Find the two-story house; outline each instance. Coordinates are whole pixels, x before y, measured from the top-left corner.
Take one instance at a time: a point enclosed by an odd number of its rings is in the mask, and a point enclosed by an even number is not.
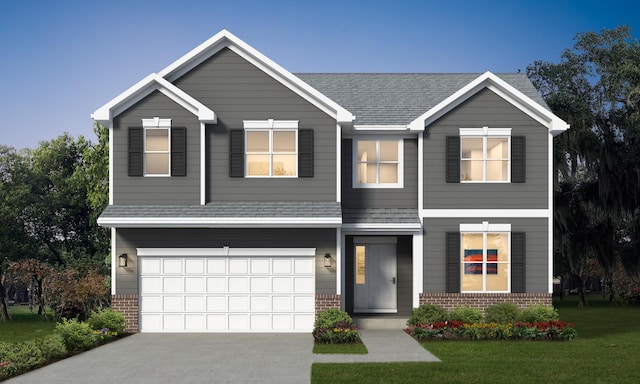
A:
[[[318,310],[341,307],[353,315],[406,316],[422,302],[447,306],[468,305],[483,308],[495,302],[514,302],[521,306],[535,302],[552,303],[552,137],[569,126],[550,112],[524,74],[292,74],[232,34],[224,30],[159,72],[153,73],[94,112],[92,118],[110,129],[110,200],[98,223],[112,230],[112,305],[125,313],[129,330],[145,332],[309,332]]]

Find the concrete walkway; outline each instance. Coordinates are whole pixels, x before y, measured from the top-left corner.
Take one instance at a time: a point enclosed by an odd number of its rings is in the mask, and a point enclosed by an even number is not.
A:
[[[401,330],[361,330],[361,336],[369,351],[368,355],[321,355],[312,353],[313,339],[310,334],[137,334],[36,370],[6,381],[10,384],[78,384],[83,383],[98,384],[131,383],[141,384],[178,383],[310,383],[311,365],[316,362],[363,362],[440,361]]]

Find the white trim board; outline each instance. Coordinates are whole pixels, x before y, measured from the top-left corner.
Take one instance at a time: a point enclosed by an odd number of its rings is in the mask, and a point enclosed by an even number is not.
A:
[[[142,257],[148,256],[163,257],[186,257],[190,256],[203,257],[209,256],[228,257],[240,256],[253,257],[275,257],[279,256],[288,257],[296,256],[305,257],[316,255],[316,248],[240,248],[222,247],[220,248],[137,248],[137,256]]]
[[[342,222],[341,218],[332,217],[304,218],[306,217],[294,218],[269,217],[259,218],[217,217],[219,218],[207,217],[146,217],[142,218],[138,217],[120,217],[118,218],[98,218],[98,225],[105,227],[140,228],[194,228],[199,227],[232,228],[263,227],[284,228],[294,226],[304,226],[310,228],[335,228],[340,226]]]
[[[548,209],[423,209],[420,213],[421,218],[549,218],[552,212]]]

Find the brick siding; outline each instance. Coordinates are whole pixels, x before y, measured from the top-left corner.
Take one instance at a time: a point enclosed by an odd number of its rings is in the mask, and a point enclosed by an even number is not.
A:
[[[119,294],[117,295],[112,295],[111,304],[111,308],[116,311],[123,313],[124,314],[126,326],[125,332],[135,333],[139,332],[139,313],[138,294]]]
[[[478,309],[484,312],[487,307],[495,304],[509,302],[514,303],[521,309],[533,304],[537,304],[541,303],[548,306],[552,306],[552,295],[549,293],[420,293],[420,305],[425,304],[432,304],[440,306],[448,310],[461,306],[467,306]]]
[[[320,312],[324,310],[331,309],[340,309],[341,300],[341,296],[337,294],[316,294],[316,302],[315,306],[316,316]]]

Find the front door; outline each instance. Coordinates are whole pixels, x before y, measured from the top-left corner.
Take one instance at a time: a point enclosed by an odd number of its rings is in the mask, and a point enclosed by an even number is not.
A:
[[[355,285],[354,294],[354,312],[365,313],[397,313],[397,259],[395,238],[371,238],[360,242],[356,240],[354,253],[355,271],[354,281]]]

